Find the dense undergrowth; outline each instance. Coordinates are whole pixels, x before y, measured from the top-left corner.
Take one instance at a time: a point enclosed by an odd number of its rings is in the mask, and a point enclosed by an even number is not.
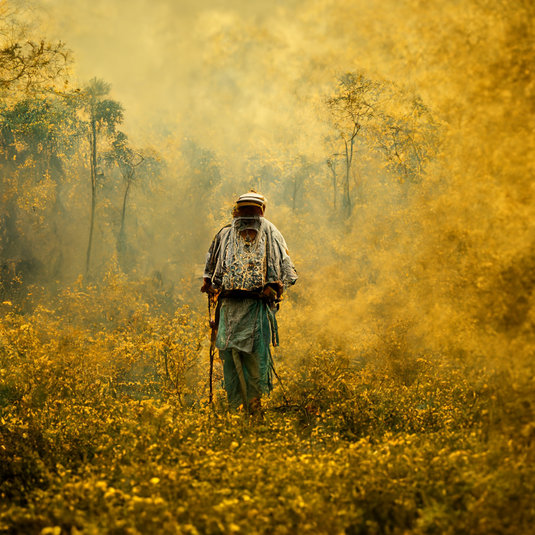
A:
[[[304,533],[528,533],[535,520],[532,498],[535,491],[533,385],[527,380],[514,382],[505,372],[495,373],[440,357],[404,359],[403,366],[388,359],[362,360],[321,343],[294,359],[285,358],[276,363],[281,381],[265,401],[263,418],[250,421],[244,415],[226,411],[222,389],[218,387],[214,408],[207,405],[207,337],[205,320],[185,306],[173,311],[164,294],[150,289],[150,282],[129,285],[110,275],[102,289],[80,284],[60,294],[54,310],[37,307],[32,313],[15,311],[9,302],[4,303],[0,337],[0,533],[14,533]]]

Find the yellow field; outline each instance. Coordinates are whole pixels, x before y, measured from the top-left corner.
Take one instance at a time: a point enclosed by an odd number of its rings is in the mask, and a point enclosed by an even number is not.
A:
[[[149,306],[134,312],[134,320],[100,307],[105,298],[95,308],[118,316],[112,322],[99,315],[100,324],[73,321],[59,312],[39,309],[31,316],[8,314],[2,319],[0,365],[2,370],[0,444],[0,529],[8,533],[418,533],[529,533],[534,521],[534,460],[533,385],[527,382],[511,384],[504,375],[445,361],[417,359],[403,363],[357,362],[342,351],[316,346],[290,366],[283,361],[277,363],[284,390],[278,382],[272,395],[264,400],[264,419],[249,420],[245,414],[227,412],[218,382],[214,407],[207,405],[207,350],[182,373],[183,383],[177,383],[164,369],[177,371],[195,348],[187,341],[206,338],[206,324],[186,309],[166,318],[154,316]],[[89,298],[75,291],[68,295],[71,304]]]

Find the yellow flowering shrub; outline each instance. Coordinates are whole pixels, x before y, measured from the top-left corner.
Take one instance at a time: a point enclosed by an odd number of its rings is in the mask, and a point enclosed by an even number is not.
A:
[[[265,398],[263,419],[251,421],[241,413],[228,412],[217,373],[215,406],[207,405],[207,320],[185,307],[166,315],[155,301],[146,300],[140,287],[112,277],[100,289],[80,285],[60,294],[55,310],[37,307],[31,315],[20,315],[4,305],[0,335],[1,388],[0,393],[0,528],[11,533],[424,533],[526,533],[533,521],[531,501],[534,486],[532,384],[504,384],[503,376],[434,358],[413,360],[410,371],[385,358],[367,362],[320,342],[297,360],[277,361],[279,379],[271,396]],[[288,346],[285,351],[299,353],[299,346]]]

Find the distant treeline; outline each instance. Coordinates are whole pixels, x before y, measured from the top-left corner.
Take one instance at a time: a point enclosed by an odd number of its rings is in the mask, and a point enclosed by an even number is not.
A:
[[[324,154],[315,158],[301,153],[290,159],[268,153],[244,158],[249,167],[246,180],[224,175],[225,162],[211,149],[186,138],[169,153],[135,145],[121,128],[126,113],[121,103],[110,97],[111,85],[97,78],[78,88],[69,76],[70,56],[63,43],[23,41],[24,28],[14,12],[0,20],[0,24],[18,24],[19,35],[3,41],[0,53],[0,68],[3,74],[0,104],[0,145],[2,196],[0,251],[3,299],[16,299],[17,292],[29,285],[45,286],[73,280],[80,274],[94,281],[102,277],[107,264],[113,259],[125,274],[161,273],[164,264],[187,265],[203,260],[196,250],[206,222],[201,210],[218,195],[229,198],[228,192],[253,187],[266,191],[278,203],[290,207],[293,212],[322,210],[336,223],[350,218],[356,206],[369,203],[370,179],[378,170],[398,183],[404,196],[412,183],[419,182],[437,145],[437,128],[430,112],[420,98],[385,80],[359,72],[343,74],[333,84],[333,93],[322,101],[328,123]]]

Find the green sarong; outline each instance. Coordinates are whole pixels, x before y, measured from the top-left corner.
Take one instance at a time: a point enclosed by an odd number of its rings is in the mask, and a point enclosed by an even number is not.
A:
[[[243,404],[240,380],[240,375],[242,372],[245,384],[247,403],[272,389],[270,342],[272,338],[272,328],[276,332],[276,324],[275,315],[261,299],[223,298],[220,311],[218,332],[216,341],[216,345],[223,363],[225,389],[227,393],[229,403],[234,409]]]

